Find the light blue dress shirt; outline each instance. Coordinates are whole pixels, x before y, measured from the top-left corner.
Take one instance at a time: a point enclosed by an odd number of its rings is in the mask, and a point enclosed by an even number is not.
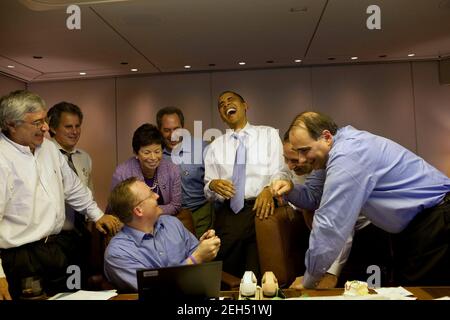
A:
[[[148,234],[125,225],[120,232],[111,240],[105,252],[104,262],[104,269],[107,279],[119,289],[127,291],[137,291],[137,278],[136,271],[142,269],[152,269],[180,265],[185,264],[185,260],[194,252],[198,245],[198,240],[183,225],[177,218],[169,215],[161,215],[155,225],[153,234]]]
[[[192,138],[190,141],[186,139],[173,150],[174,155],[181,160],[187,160],[179,163],[172,161],[172,154],[165,147],[163,151],[163,158],[171,161],[178,165],[180,170],[182,190],[182,207],[187,208],[193,211],[204,205],[207,201],[204,192],[204,177],[205,171],[203,154],[207,144],[206,142],[201,140]],[[195,153],[200,152],[200,155]]]
[[[400,233],[418,213],[439,204],[450,190],[450,179],[417,155],[391,140],[348,126],[339,129],[334,137],[326,167],[326,179],[319,208],[315,212],[313,226],[305,259],[306,270],[303,282],[305,287],[313,287],[331,265],[338,255],[354,227],[360,211],[375,225],[390,233]],[[290,201],[299,204],[304,203],[306,208],[312,208],[317,200],[317,193],[309,191],[304,187],[299,187],[289,194]]]

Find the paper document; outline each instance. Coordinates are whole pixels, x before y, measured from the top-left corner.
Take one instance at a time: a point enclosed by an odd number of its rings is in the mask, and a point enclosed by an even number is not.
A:
[[[91,291],[79,290],[79,291],[72,293],[60,293],[48,299],[49,300],[107,300],[115,296],[117,296],[117,290],[97,291]]]

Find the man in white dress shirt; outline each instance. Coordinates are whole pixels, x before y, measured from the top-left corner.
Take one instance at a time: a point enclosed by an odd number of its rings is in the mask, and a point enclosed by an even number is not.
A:
[[[116,234],[119,224],[117,219],[102,212],[92,198],[92,193],[80,180],[69,166],[65,158],[52,142],[43,137],[49,129],[46,117],[47,112],[45,103],[38,95],[23,90],[10,93],[0,99],[0,126],[2,131],[0,135],[0,293],[0,299],[18,298],[23,294],[21,284],[24,279],[32,277],[40,278],[45,291],[48,295],[60,291],[66,291],[67,268],[71,263],[70,252],[59,235],[65,220],[65,201],[80,213],[86,210],[87,217],[95,222],[100,232],[106,233],[106,229]]]
[[[259,265],[254,222],[255,215],[261,219],[266,218],[274,212],[275,204],[269,186],[280,175],[283,168],[282,144],[277,130],[272,127],[251,125],[247,120],[246,114],[248,106],[242,97],[235,92],[225,91],[219,96],[218,110],[222,119],[230,128],[225,134],[215,139],[210,145],[205,158],[205,194],[208,199],[215,201],[216,208],[215,227],[217,235],[221,238],[221,246],[216,260],[223,260],[223,270],[235,276],[241,277],[247,269],[259,274]]]
[[[83,120],[83,113],[77,105],[64,101],[56,104],[48,110],[47,115],[50,135],[57,148],[63,154],[72,170],[77,174],[83,184],[89,188],[92,193],[94,192],[93,187],[93,182],[91,174],[92,170],[92,160],[88,153],[76,147],[81,135],[81,127]],[[90,234],[86,225],[85,212],[81,213],[77,213],[70,205],[66,204],[65,209],[66,215],[61,234],[65,235],[68,241],[72,243],[71,250],[76,252],[75,256],[80,259],[76,263],[81,267],[82,273],[82,284],[84,285],[92,271],[88,269],[88,258],[90,254]]]

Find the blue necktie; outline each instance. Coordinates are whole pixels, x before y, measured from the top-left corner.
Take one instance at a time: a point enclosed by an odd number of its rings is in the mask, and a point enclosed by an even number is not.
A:
[[[239,144],[236,153],[235,161],[233,171],[232,180],[235,190],[235,195],[230,200],[230,206],[233,211],[237,214],[244,207],[245,187],[246,171],[245,173],[246,165],[246,149],[244,140],[245,138],[244,136],[240,136],[235,133],[231,136],[236,139],[237,139]]]

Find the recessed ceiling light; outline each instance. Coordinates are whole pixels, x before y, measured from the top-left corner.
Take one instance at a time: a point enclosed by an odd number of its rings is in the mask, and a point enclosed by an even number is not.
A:
[[[295,59],[294,61],[295,63],[299,63],[303,61],[300,59]]]
[[[34,59],[41,59],[44,57],[40,56],[33,56]]]
[[[80,75],[86,75],[86,72],[79,72]]]
[[[383,55],[379,55],[379,58],[385,58],[388,56],[384,54]]]
[[[128,62],[122,62],[119,64],[124,65],[128,65]]]
[[[413,57],[416,55],[414,53],[410,53],[409,55],[408,53],[408,57]]]
[[[243,61],[242,61],[237,64],[241,65],[245,65],[247,63]]]
[[[353,56],[352,58],[351,56],[351,60],[356,60],[359,58],[357,56]]]
[[[131,70],[132,72],[136,72],[139,70],[136,68],[132,68]]]
[[[212,67],[216,66],[216,64],[214,63],[210,63],[209,66]]]
[[[329,56],[328,60],[332,61],[336,59],[334,57],[330,57]]]
[[[189,69],[192,67],[189,65],[185,65],[184,67],[185,69]]]
[[[6,67],[11,68],[15,68],[15,66],[13,65],[9,65]]]

